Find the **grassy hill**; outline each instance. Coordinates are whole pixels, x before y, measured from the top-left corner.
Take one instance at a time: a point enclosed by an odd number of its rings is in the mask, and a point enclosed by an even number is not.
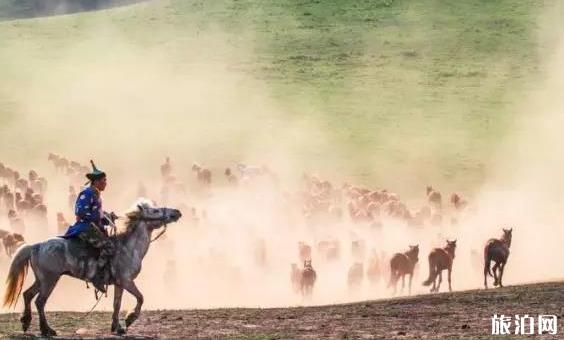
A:
[[[116,35],[141,58],[145,55],[165,56],[167,66],[177,76],[190,77],[195,63],[212,61],[225,64],[231,69],[261,83],[261,95],[276,103],[276,113],[249,113],[240,120],[266,126],[273,121],[297,120],[323,133],[323,142],[297,143],[289,148],[305,168],[318,169],[323,173],[347,175],[363,181],[416,185],[436,181],[449,182],[470,190],[484,180],[497,145],[517,117],[519,104],[542,76],[542,64],[539,56],[547,52],[538,37],[544,13],[563,10],[554,0],[537,1],[527,0],[470,1],[426,0],[303,1],[291,0],[268,1],[250,0],[166,0],[149,2],[111,10],[29,20],[0,22],[0,121],[6,124],[23,110],[13,94],[27,90],[34,75],[64,66],[69,49],[79,49],[85,53],[84,59],[109,58],[116,63],[130,63],[135,54],[122,55],[112,47]],[[221,144],[208,143],[199,155],[203,160],[214,146],[227,159],[236,159],[239,148],[251,144],[255,135],[251,129],[230,127],[220,131],[224,139]],[[278,135],[275,129],[264,136],[266,144],[288,137]],[[36,143],[62,144],[56,138],[34,137]],[[224,118],[218,118],[203,128],[213,135],[218,122]],[[9,13],[8,1],[1,1],[0,15]],[[21,149],[34,153],[30,142],[22,144]],[[104,25],[111,25],[111,30],[98,29]]]

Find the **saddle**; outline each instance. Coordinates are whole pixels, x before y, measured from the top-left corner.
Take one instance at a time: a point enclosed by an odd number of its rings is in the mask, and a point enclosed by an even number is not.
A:
[[[70,243],[68,248],[72,255],[79,259],[86,258],[90,258],[97,259],[100,254],[100,249],[96,248],[84,241],[77,237],[70,238],[64,238]]]
[[[111,274],[111,265],[108,261],[103,268],[99,268],[97,263],[103,249],[93,247],[93,246],[77,237],[71,238],[66,238],[68,242],[68,249],[72,256],[78,259],[80,264],[81,270],[80,276],[84,279],[88,276],[87,274],[90,267],[93,262],[96,262],[96,275],[101,271],[109,270],[110,274],[108,280],[105,284],[111,284],[114,280]],[[88,288],[88,282],[87,285]]]

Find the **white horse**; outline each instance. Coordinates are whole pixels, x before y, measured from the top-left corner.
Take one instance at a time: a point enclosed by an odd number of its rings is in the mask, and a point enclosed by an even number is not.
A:
[[[43,242],[23,246],[16,252],[10,267],[4,301],[5,306],[15,305],[21,292],[28,267],[31,266],[35,277],[35,282],[23,293],[24,303],[24,312],[20,320],[24,333],[29,327],[32,319],[31,308],[31,300],[39,293],[35,302],[40,320],[40,328],[42,336],[53,336],[57,333],[49,327],[44,310],[47,300],[62,275],[68,275],[81,280],[86,280],[88,270],[96,270],[95,264],[96,252],[89,246],[77,239],[52,238]],[[151,241],[151,235],[153,231],[169,223],[176,222],[181,216],[181,212],[175,209],[154,207],[148,200],[140,200],[135,209],[127,213],[126,230],[112,238],[116,247],[116,252],[111,262],[112,275],[114,279],[111,283],[115,285],[113,311],[111,331],[118,334],[124,334],[126,330],[122,328],[119,322],[119,313],[124,288],[138,300],[134,311],[127,316],[125,321],[128,328],[139,316],[144,297],[135,284],[134,280],[140,272],[143,259],[147,252]]]

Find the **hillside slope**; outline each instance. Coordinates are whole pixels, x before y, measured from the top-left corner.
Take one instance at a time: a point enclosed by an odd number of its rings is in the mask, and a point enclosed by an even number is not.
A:
[[[288,146],[289,152],[307,168],[352,176],[361,181],[378,181],[398,185],[419,185],[431,182],[458,182],[453,186],[471,189],[483,181],[497,146],[519,115],[518,107],[530,91],[534,90],[543,73],[541,56],[551,55],[539,36],[546,12],[564,11],[557,1],[502,0],[498,1],[475,0],[460,2],[437,0],[295,1],[224,0],[212,1],[163,0],[153,1],[117,9],[56,17],[0,23],[0,122],[8,123],[20,114],[35,115],[21,100],[34,100],[39,95],[25,96],[31,86],[40,94],[50,93],[53,84],[42,81],[82,70],[88,75],[90,65],[105,62],[118,69],[155,57],[183,82],[192,77],[195,65],[223,64],[226,73],[253,78],[259,85],[245,91],[275,102],[276,110],[260,109],[236,114],[243,117],[235,121],[227,103],[222,117],[215,120],[194,122],[210,136],[221,136],[222,144],[214,137],[201,146],[179,135],[177,145],[185,145],[204,160],[211,154],[231,159],[239,157],[242,149],[256,141],[255,128],[217,129],[218,123],[226,125],[251,122],[261,127],[276,126],[277,121],[298,120],[313,129],[310,140]],[[31,136],[19,148],[33,156],[33,145],[49,143],[62,148],[66,141],[51,137]],[[264,153],[270,152],[270,145],[289,138],[274,129],[262,136],[265,147],[254,146]],[[165,112],[172,111],[168,103],[186,100],[180,96],[160,100]],[[162,83],[144,90],[138,97],[146,97],[166,85]],[[68,103],[56,103],[51,115],[68,109]],[[132,84],[145,80],[136,77],[144,71],[127,74]],[[41,102],[40,108],[55,104]],[[181,135],[182,131],[173,129],[171,133]],[[109,76],[106,86],[113,86]],[[245,94],[233,93],[239,99]]]
[[[402,298],[380,301],[371,301],[341,305],[313,307],[264,309],[173,310],[163,311],[145,311],[138,322],[130,329],[130,334],[141,337],[177,338],[184,337],[285,339],[292,338],[418,338],[436,339],[469,337],[474,338],[491,338],[491,318],[493,314],[503,314],[511,316],[527,314],[535,317],[540,314],[557,315],[559,320],[558,330],[562,332],[564,316],[564,282],[555,282],[508,287],[485,291],[479,290]],[[59,335],[69,336],[82,327],[81,335],[97,337],[107,333],[112,314],[96,312],[83,321],[84,313],[54,312],[48,314],[52,327],[60,331]],[[17,314],[0,314],[0,336],[18,336],[20,327]],[[37,319],[32,324],[32,332],[37,334]]]

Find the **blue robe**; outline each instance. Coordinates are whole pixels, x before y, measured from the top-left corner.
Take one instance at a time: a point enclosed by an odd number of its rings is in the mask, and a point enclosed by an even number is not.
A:
[[[66,238],[70,238],[75,237],[88,228],[91,223],[93,223],[100,228],[102,232],[106,233],[104,226],[108,225],[109,223],[107,219],[102,217],[102,203],[98,190],[90,186],[81,191],[78,196],[75,205],[75,213],[77,221],[74,225],[70,226],[64,236]]]

